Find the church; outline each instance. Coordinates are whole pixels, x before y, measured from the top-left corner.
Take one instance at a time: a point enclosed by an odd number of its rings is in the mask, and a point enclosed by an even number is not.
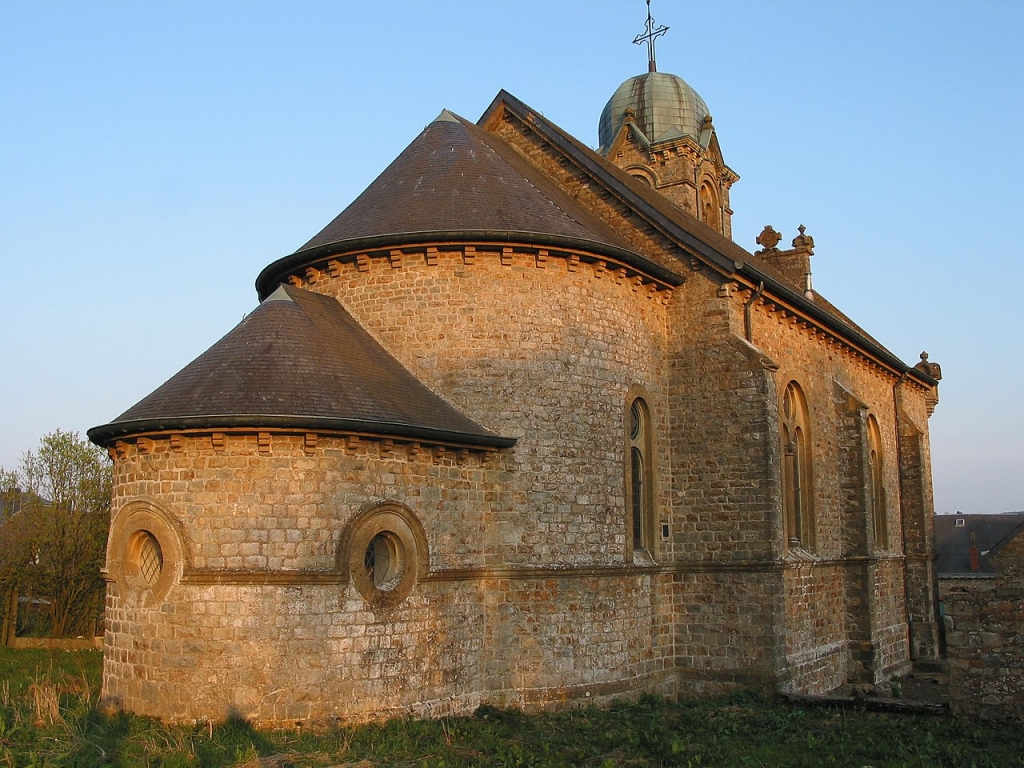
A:
[[[404,715],[431,717],[470,713],[481,704],[539,709],[642,695],[709,696],[740,688],[818,694],[849,683],[878,684],[939,653],[928,419],[938,400],[939,367],[929,360],[905,364],[820,294],[810,280],[814,241],[802,225],[790,244],[766,226],[752,253],[732,241],[730,188],[740,177],[726,164],[708,106],[682,78],[656,70],[649,19],[649,71],[621,83],[600,114],[596,152],[503,90],[475,123],[443,110],[367,189],[300,249],[269,264],[255,280],[260,303],[236,328],[121,416],[88,432],[113,457],[115,481],[108,551],[103,696],[107,705],[178,722],[241,716],[258,723],[355,722]]]

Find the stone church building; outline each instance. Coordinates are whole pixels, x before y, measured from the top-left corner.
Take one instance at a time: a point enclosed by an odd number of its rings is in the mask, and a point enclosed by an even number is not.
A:
[[[256,281],[260,303],[239,325],[141,402],[88,434],[114,458],[115,492],[105,575],[108,581],[103,688],[106,701],[134,712],[176,720],[218,719],[233,712],[263,723],[466,713],[483,704],[534,708],[641,694],[708,695],[743,686],[814,694],[851,682],[876,683],[938,653],[928,420],[937,399],[938,365],[904,363],[819,294],[811,284],[812,239],[802,228],[789,247],[767,226],[753,254],[731,241],[730,187],[739,177],[726,165],[707,106],[680,77],[652,71],[621,84],[599,118],[600,148],[595,152],[507,92],[500,92],[476,124],[444,110],[349,207],[298,250],[266,266]]]

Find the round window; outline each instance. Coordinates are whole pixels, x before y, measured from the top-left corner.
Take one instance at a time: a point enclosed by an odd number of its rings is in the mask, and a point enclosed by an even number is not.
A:
[[[373,609],[387,609],[398,604],[408,596],[416,582],[427,574],[427,541],[421,525],[412,512],[403,506],[392,503],[368,509],[352,521],[343,547],[339,552],[341,567],[346,568],[354,586]]]
[[[643,411],[638,399],[631,405],[630,430],[630,438],[635,441],[640,434],[643,427]]]
[[[148,502],[136,501],[129,503],[115,514],[108,543],[107,562],[109,571],[116,581],[121,598],[149,607],[158,605],[181,575],[184,556],[180,538],[169,514]]]
[[[396,588],[401,581],[404,570],[404,550],[400,539],[392,531],[383,531],[373,536],[366,549],[364,556],[364,565],[373,587],[382,591],[390,591]]]

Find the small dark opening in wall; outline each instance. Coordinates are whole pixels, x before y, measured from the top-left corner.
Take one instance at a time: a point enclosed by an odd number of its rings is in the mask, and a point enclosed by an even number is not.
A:
[[[670,535],[670,528],[668,524],[662,524],[661,529],[661,534],[663,539],[668,539]]]

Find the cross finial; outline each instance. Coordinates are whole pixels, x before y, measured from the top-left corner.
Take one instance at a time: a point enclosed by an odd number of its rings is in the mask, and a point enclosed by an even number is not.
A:
[[[645,33],[636,36],[633,43],[638,45],[645,41],[648,47],[649,61],[649,72],[656,72],[655,43],[655,39],[665,34],[669,28],[664,25],[655,27],[650,8],[651,0],[647,0],[647,17]]]

